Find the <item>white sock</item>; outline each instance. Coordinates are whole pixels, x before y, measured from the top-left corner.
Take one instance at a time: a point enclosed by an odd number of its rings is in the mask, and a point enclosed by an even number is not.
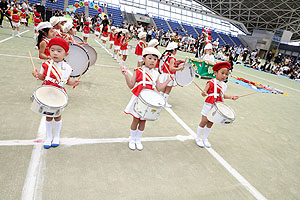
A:
[[[122,60],[121,61],[122,66],[125,66],[125,62],[126,61]]]
[[[165,93],[164,96],[166,103],[168,102],[169,95]]]
[[[137,130],[136,141],[136,142],[140,142],[141,137],[144,131]]]
[[[204,131],[203,137],[202,139],[204,142],[207,138],[210,132],[211,128],[207,128],[207,126]]]
[[[20,32],[18,30],[17,35],[20,35]]]
[[[197,132],[197,138],[195,139],[200,139],[204,128],[203,128],[199,126],[198,125]]]
[[[58,121],[55,121],[55,133],[53,141],[53,143],[58,144],[59,142],[60,137],[60,133],[62,126],[62,120]]]
[[[14,30],[12,30],[12,36],[14,36]]]
[[[137,130],[130,130],[130,141],[135,141],[136,139]]]
[[[49,145],[51,145],[52,137],[52,130],[53,122],[51,121],[47,121],[45,122],[46,126],[46,139],[44,144],[47,145],[51,146]]]
[[[159,93],[164,97],[164,93],[162,92]]]

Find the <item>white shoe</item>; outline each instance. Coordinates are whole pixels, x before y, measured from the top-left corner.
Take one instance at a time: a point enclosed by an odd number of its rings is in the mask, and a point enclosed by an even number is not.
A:
[[[16,35],[16,37],[20,38],[21,36],[20,35]]]
[[[136,144],[136,148],[141,151],[142,149],[143,151],[143,146],[141,142],[139,141],[138,141],[134,144]]]
[[[196,137],[196,141],[195,139],[197,146],[198,144],[198,146],[203,148],[205,146],[201,138],[197,139]]]
[[[15,37],[14,33],[13,35],[12,33],[12,37]]]
[[[205,147],[210,148],[211,146],[211,145],[208,140],[209,139],[204,140],[203,142],[205,146]]]
[[[131,140],[130,139],[129,145],[129,149],[134,150],[136,149],[136,146],[135,141]]]
[[[169,102],[167,102],[164,107],[167,108],[171,108],[173,106],[167,103]]]
[[[51,146],[52,138],[46,138],[45,142],[44,140],[44,145],[43,145],[45,149],[49,149]]]

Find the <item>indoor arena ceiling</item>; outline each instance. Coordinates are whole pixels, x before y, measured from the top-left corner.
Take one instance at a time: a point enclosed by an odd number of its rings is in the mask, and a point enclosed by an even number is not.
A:
[[[251,32],[255,29],[266,30],[273,31],[278,29],[287,30],[293,32],[292,40],[300,40],[300,0],[237,0],[194,0],[222,17],[230,18],[229,19],[243,23],[249,32]]]

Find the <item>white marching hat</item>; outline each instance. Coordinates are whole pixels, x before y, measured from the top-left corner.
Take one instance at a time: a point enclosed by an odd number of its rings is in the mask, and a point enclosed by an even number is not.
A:
[[[111,30],[116,30],[116,28],[117,27],[113,26],[112,25]]]
[[[178,48],[178,43],[174,42],[171,42],[167,45],[166,50],[173,50]]]
[[[50,22],[52,26],[54,26],[60,22],[60,21],[59,17],[56,17],[54,16],[50,18]]]
[[[149,41],[151,42],[148,43],[148,47],[154,47],[158,45],[159,45],[159,43],[157,39],[153,39]]]
[[[122,29],[116,29],[117,34],[118,33],[122,31]]]
[[[207,43],[205,47],[204,46],[204,50],[207,50],[212,49],[212,44],[211,43]]]
[[[67,33],[68,31],[74,27],[74,26],[71,22],[67,22],[63,27],[63,32]]]
[[[146,47],[148,48],[144,48],[142,54],[142,56],[149,55],[156,55],[159,59],[161,56],[161,54],[156,48],[152,47]]]
[[[146,35],[146,32],[140,32],[138,35],[139,40],[140,39],[146,37],[147,33]]]
[[[66,22],[68,20],[64,17],[59,17],[59,21],[62,22]]]
[[[45,28],[53,28],[53,26],[49,23],[51,22],[43,22],[39,23],[39,25],[37,27],[37,31],[39,31]]]

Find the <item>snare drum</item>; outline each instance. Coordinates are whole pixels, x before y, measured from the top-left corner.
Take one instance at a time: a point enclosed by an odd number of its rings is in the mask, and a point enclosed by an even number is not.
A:
[[[186,86],[192,83],[195,77],[195,70],[193,66],[189,63],[182,63],[178,66],[181,67],[183,65],[184,65],[184,69],[182,70],[176,71],[175,76],[175,80],[179,86]]]
[[[97,58],[97,54],[96,50],[92,47],[86,44],[81,45],[85,48],[89,56],[90,62],[90,66],[94,65],[96,62]]]
[[[84,70],[83,74],[87,71],[89,67],[89,62],[87,66],[87,68],[86,65],[89,60],[89,56],[86,50],[81,46],[77,44],[69,44],[69,53],[67,57],[66,56],[66,60],[73,70],[71,74],[71,77],[79,77],[83,70]],[[84,68],[86,67],[86,69]]]
[[[73,37],[74,41],[79,43],[83,43],[83,41],[79,36],[75,35]]]
[[[163,107],[165,104],[165,99],[158,93],[152,90],[147,89],[143,89],[140,93],[137,101],[134,107],[134,111],[143,119],[151,121],[157,120],[159,118],[160,112]]]
[[[66,93],[62,90],[54,86],[50,86],[46,85],[47,86],[42,86],[37,88],[34,92],[32,96],[32,99],[31,110],[36,113],[41,114],[45,116],[52,117],[57,117],[61,115],[61,113],[67,105],[68,103],[68,97]]]
[[[225,104],[221,102],[218,102],[214,104],[211,109],[208,113],[207,116],[208,120],[212,122],[217,124],[224,125],[232,124],[236,117],[235,112],[230,107]]]

